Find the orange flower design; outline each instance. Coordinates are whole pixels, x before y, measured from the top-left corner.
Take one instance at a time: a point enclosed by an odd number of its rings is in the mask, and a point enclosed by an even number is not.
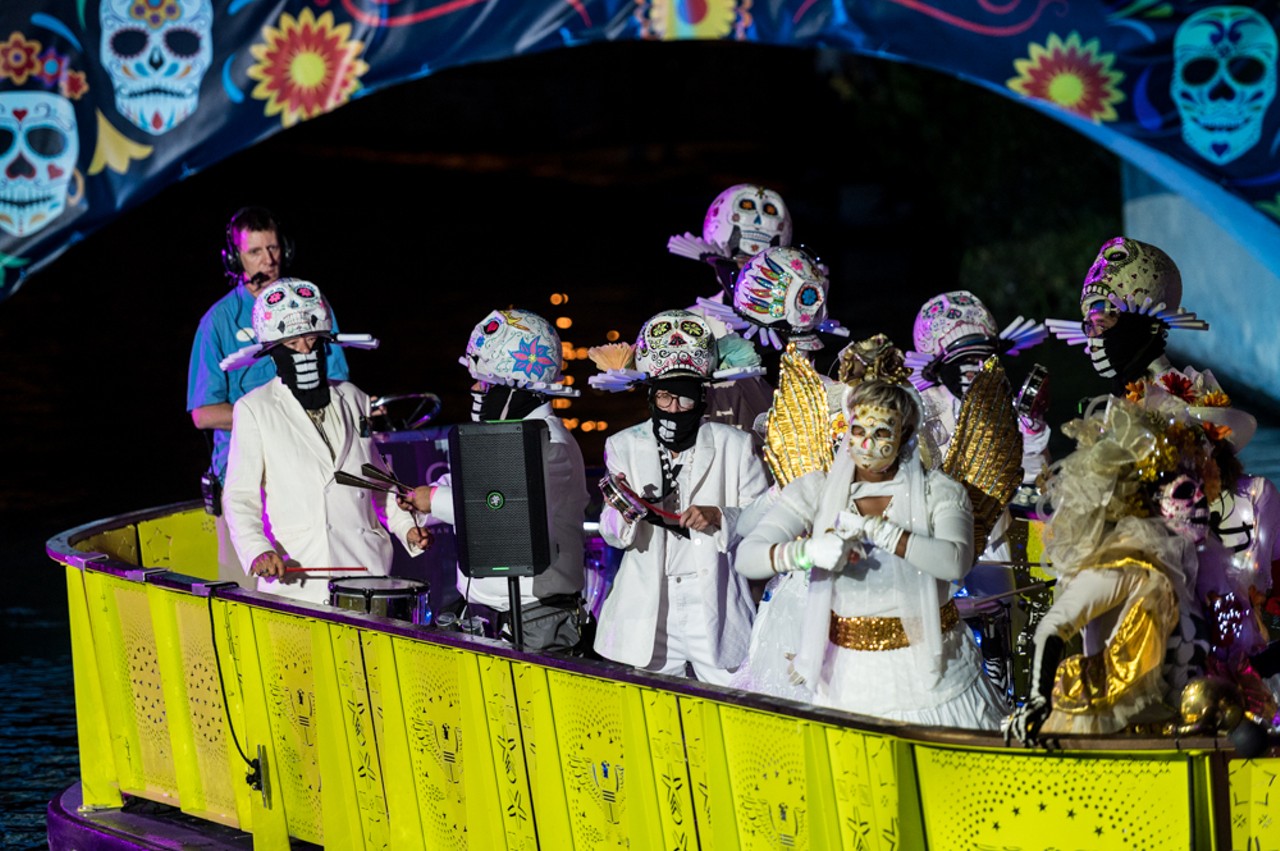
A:
[[[1202,424],[1210,440],[1216,443],[1227,439],[1231,435],[1232,429],[1228,426],[1215,424],[1207,422]]]
[[[1005,83],[1010,89],[1022,95],[1047,101],[1096,123],[1116,120],[1118,116],[1113,106],[1126,98],[1119,86],[1124,78],[1123,72],[1113,69],[1114,53],[1099,53],[1100,44],[1096,38],[1083,43],[1078,33],[1072,32],[1065,41],[1056,34],[1050,34],[1046,45],[1030,44],[1029,58],[1015,60],[1014,65],[1018,75]]]
[[[325,12],[317,19],[310,8],[304,8],[296,19],[287,13],[281,15],[277,27],[264,29],[265,43],[253,45],[250,52],[258,62],[247,71],[249,78],[260,81],[251,94],[254,98],[267,101],[264,114],[268,116],[280,115],[283,127],[287,127],[333,110],[347,102],[360,87],[359,79],[368,69],[367,63],[358,58],[364,47],[364,43],[350,39],[351,24],[335,25],[332,12]]]
[[[1126,399],[1136,404],[1141,404],[1145,397],[1146,387],[1144,381],[1134,381],[1126,384]]]
[[[24,85],[29,77],[40,70],[41,63],[37,55],[42,47],[40,42],[28,39],[20,32],[15,31],[11,33],[7,41],[0,44],[0,79],[9,78],[16,85]]]

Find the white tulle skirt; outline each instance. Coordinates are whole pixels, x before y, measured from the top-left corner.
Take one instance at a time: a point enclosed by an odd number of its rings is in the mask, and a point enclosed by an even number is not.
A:
[[[792,661],[798,648],[809,585],[808,572],[792,572],[773,577],[767,585],[754,622],[747,659],[731,678],[730,687],[803,702],[812,702],[812,690],[805,684],[796,682]]]
[[[928,662],[914,646],[882,651],[859,651],[828,644],[820,681],[815,685],[813,700],[815,704],[860,714],[921,725],[997,731],[1008,708],[994,685],[982,671],[980,653],[968,627],[961,620],[943,636],[942,671],[935,684],[928,685],[933,678],[922,667]]]

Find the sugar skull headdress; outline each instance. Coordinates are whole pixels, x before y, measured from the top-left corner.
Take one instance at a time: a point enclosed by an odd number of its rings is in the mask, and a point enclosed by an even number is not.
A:
[[[1117,237],[1105,243],[1085,277],[1080,302],[1083,321],[1048,319],[1045,323],[1052,334],[1070,345],[1084,345],[1100,374],[1111,378],[1117,373],[1114,366],[1098,362],[1105,356],[1101,336],[1123,314],[1146,317],[1156,324],[1163,334],[1167,329],[1208,330],[1208,323],[1180,307],[1182,288],[1180,272],[1169,255],[1156,246],[1124,237]]]
[[[792,220],[786,204],[776,191],[754,184],[737,184],[721,192],[711,204],[705,216],[701,238],[687,232],[670,238],[668,244],[669,253],[704,261],[709,254],[723,258],[750,257],[771,246],[790,246],[792,238]]]
[[[491,384],[517,387],[552,396],[579,396],[580,392],[561,383],[562,346],[558,333],[543,317],[525,310],[494,310],[473,328],[465,354],[458,362],[467,367],[472,378]]]
[[[765,373],[762,367],[719,368],[719,353],[717,341],[710,325],[704,317],[692,311],[677,309],[658,313],[645,322],[634,346],[616,344],[594,348],[589,353],[593,360],[604,372],[588,379],[592,387],[612,392],[625,390],[636,384],[665,378],[690,377],[708,381],[729,381]]]
[[[274,347],[291,338],[307,335],[315,335],[334,344],[356,348],[373,349],[378,347],[380,341],[367,334],[332,334],[332,315],[327,300],[312,282],[287,276],[263,288],[256,297],[252,311],[252,323],[258,342],[243,347],[222,360],[220,366],[225,371],[247,367]]]
[[[941,383],[941,369],[943,365],[965,356],[977,355],[984,359],[994,354],[1016,355],[1044,341],[1049,333],[1043,324],[1019,316],[1002,331],[998,331],[994,317],[977,296],[968,291],[960,290],[941,294],[930,299],[921,307],[914,324],[913,339],[916,350],[906,354],[906,365],[912,369],[912,383],[921,391]]]
[[[822,265],[801,247],[770,247],[753,256],[736,277],[731,306],[700,297],[696,303],[708,313],[749,340],[758,335],[759,339],[780,350],[790,341],[801,351],[816,351],[824,346],[815,332],[821,331],[847,337],[849,333],[840,323],[827,317],[828,278]]]

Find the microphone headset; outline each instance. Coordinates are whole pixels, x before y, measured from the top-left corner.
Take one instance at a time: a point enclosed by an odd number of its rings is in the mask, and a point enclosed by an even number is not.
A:
[[[233,285],[239,283],[244,273],[244,267],[236,241],[236,233],[243,231],[274,231],[279,242],[281,253],[280,262],[281,274],[288,269],[293,259],[294,247],[291,239],[283,229],[275,215],[264,207],[249,206],[238,209],[228,221],[225,230],[225,245],[221,252],[221,259],[225,274]]]

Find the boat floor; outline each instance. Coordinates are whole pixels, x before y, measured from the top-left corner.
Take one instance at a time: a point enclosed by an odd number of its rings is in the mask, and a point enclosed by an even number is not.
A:
[[[122,851],[129,849],[168,851],[183,849],[206,851],[252,851],[253,834],[185,814],[175,807],[138,798],[129,798],[122,808],[81,812],[82,801],[81,784],[75,783],[51,800],[47,809],[47,831],[49,848],[53,851]],[[320,846],[294,839],[290,847],[296,851],[309,851]]]

